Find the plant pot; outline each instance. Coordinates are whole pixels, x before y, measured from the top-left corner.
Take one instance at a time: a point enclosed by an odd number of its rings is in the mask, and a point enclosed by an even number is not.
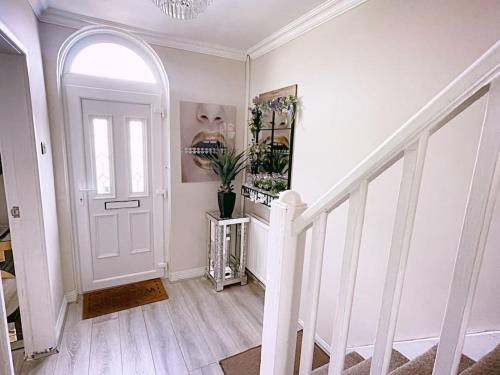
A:
[[[236,193],[232,192],[219,192],[218,195],[218,202],[220,214],[221,219],[222,218],[231,218],[235,206],[236,198]]]

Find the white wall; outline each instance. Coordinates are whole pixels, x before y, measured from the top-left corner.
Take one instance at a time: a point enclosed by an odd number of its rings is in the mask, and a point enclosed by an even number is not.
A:
[[[245,68],[244,63],[222,58],[157,46],[152,46],[163,62],[170,82],[171,113],[170,146],[172,216],[170,246],[170,271],[175,273],[204,267],[206,262],[205,246],[205,210],[218,208],[216,194],[219,183],[197,183],[181,184],[179,101],[194,101],[232,105],[237,106],[237,127],[238,147],[242,147],[243,141]],[[56,76],[57,53],[64,40],[76,30],[69,28],[41,23],[40,28],[43,56],[51,122],[51,128],[54,151],[56,187],[60,223],[64,281],[65,291],[75,290],[73,262],[73,249],[70,236],[71,229],[68,191],[64,176],[65,165],[62,144],[61,130],[63,126],[60,107],[57,95]]]
[[[44,155],[37,151],[38,170],[40,187],[43,221],[43,243],[38,244],[39,248],[34,250],[45,252],[41,256],[38,271],[48,275],[50,286],[50,296],[52,303],[54,326],[63,300],[63,288],[62,288],[58,230],[55,201],[55,195],[50,137],[43,71],[38,33],[38,22],[27,0],[0,1],[0,21],[9,28],[27,49],[28,57],[28,66],[31,103],[35,128],[35,145],[45,142],[48,152]],[[55,338],[51,337],[45,342],[55,346]],[[35,350],[45,350],[48,346],[35,348]]]
[[[217,192],[220,182],[181,184],[181,157],[179,107],[179,101],[203,102],[233,105],[237,107],[237,147],[241,149],[246,128],[244,124],[245,80],[245,72],[244,63],[232,60],[172,49],[157,46],[153,47],[163,62],[170,82],[171,108],[171,140],[172,214],[170,250],[171,254],[171,272],[177,272],[206,266],[206,235],[207,237],[205,211],[217,209]],[[234,191],[239,192],[238,184]]]
[[[372,0],[251,62],[251,96],[296,83],[302,106],[302,115],[296,131],[292,188],[300,193],[306,202],[312,203],[339,180],[445,86],[500,38],[500,3],[496,0],[484,0],[473,2],[466,0]],[[430,144],[397,333],[397,339],[438,336],[451,275],[485,102],[484,98],[435,135]],[[349,346],[373,344],[393,223],[401,168],[399,163],[370,186],[369,196]],[[497,294],[500,284],[500,236],[500,205],[497,205],[475,306],[469,330],[500,329],[500,300]],[[347,209],[345,204],[338,212],[330,216],[321,297],[318,332],[329,343],[340,266]]]

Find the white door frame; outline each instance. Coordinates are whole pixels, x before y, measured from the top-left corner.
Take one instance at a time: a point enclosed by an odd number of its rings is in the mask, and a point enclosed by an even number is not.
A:
[[[0,374],[12,375],[14,374],[13,363],[10,344],[7,321],[7,317],[5,307],[3,288],[1,285],[2,282],[0,278]]]
[[[78,293],[82,291],[81,261],[79,255],[78,233],[76,211],[76,203],[78,198],[74,193],[73,178],[71,164],[70,136],[69,121],[65,85],[69,85],[85,87],[98,87],[105,89],[156,95],[161,94],[161,102],[158,110],[162,116],[163,142],[163,154],[164,170],[163,176],[166,198],[164,202],[164,258],[166,270],[165,277],[168,277],[168,265],[170,261],[170,250],[171,192],[170,163],[170,103],[168,78],[162,62],[154,50],[144,41],[118,28],[97,25],[82,28],[70,36],[61,46],[58,56],[57,72],[59,101],[63,119],[62,137],[64,160],[66,167],[64,173],[65,185],[68,192],[68,204],[71,210],[71,231],[72,251],[74,262],[74,280]],[[99,37],[104,42],[108,36],[123,40],[124,44],[131,47],[143,57],[151,66],[159,81],[157,85],[151,85],[132,82],[127,82],[80,76],[65,73],[68,57],[72,52],[73,47],[85,39]]]
[[[45,241],[38,161],[39,150],[35,135],[35,121],[32,107],[29,64],[30,58],[28,50],[9,28],[0,21],[0,33],[18,53],[18,57],[23,59],[18,69],[21,69],[23,78],[15,82],[15,87],[23,91],[18,98],[25,97],[16,104],[24,107],[16,113],[23,115],[15,120],[14,126],[6,126],[2,128],[2,136],[6,138],[0,142],[2,148],[5,178],[5,188],[8,207],[19,206],[21,210],[21,218],[13,218],[9,213],[9,219],[16,271],[16,278],[23,328],[25,356],[33,357],[42,352],[48,352],[55,349],[58,343],[58,328],[56,324],[57,314],[52,303],[50,284],[48,277],[48,262]],[[4,365],[0,366],[0,373],[9,374],[12,359],[10,349],[10,343],[3,341],[9,335],[4,313],[0,313],[0,360]]]
[[[67,118],[69,127],[68,131],[70,151],[68,155],[71,178],[71,190],[73,197],[73,214],[76,221],[76,233],[78,244],[77,258],[79,258],[81,285],[84,290],[102,289],[113,285],[121,277],[112,278],[96,282],[92,278],[93,270],[92,258],[82,255],[91,254],[91,250],[88,203],[88,196],[87,192],[89,188],[85,168],[85,147],[83,133],[82,99],[132,103],[151,106],[151,129],[155,128],[153,124],[161,125],[162,121],[161,102],[161,91],[156,87],[140,84],[108,81],[104,89],[102,79],[95,80],[91,86],[81,86],[82,80],[91,83],[91,78],[73,75],[68,73],[63,77],[63,85],[65,93]],[[164,249],[164,229],[163,222],[165,217],[163,213],[163,220],[154,222],[154,255],[156,270],[146,272],[152,275],[151,278],[159,276],[165,277],[164,269],[166,264]],[[160,186],[150,186],[154,206],[162,205],[166,197],[164,184]],[[137,281],[144,278],[145,273],[127,276],[128,281]],[[156,147],[163,154],[162,142],[156,142]],[[163,171],[156,171],[150,170],[151,175],[158,174],[163,177]],[[124,87],[125,85],[129,90],[125,92]],[[151,165],[155,168],[162,167]],[[97,84],[101,88],[95,88]],[[164,271],[159,273],[160,268]]]

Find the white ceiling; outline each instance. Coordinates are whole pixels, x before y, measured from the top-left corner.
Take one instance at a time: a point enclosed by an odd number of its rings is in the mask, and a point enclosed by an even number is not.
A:
[[[209,8],[195,20],[187,21],[176,21],[164,14],[149,0],[91,0],[79,1],[57,0],[41,0],[42,4],[46,7],[126,25],[154,32],[165,34],[171,37],[187,39],[196,41],[245,51],[259,42],[309,11],[322,4],[325,0],[215,0]],[[40,0],[30,0],[35,3]]]

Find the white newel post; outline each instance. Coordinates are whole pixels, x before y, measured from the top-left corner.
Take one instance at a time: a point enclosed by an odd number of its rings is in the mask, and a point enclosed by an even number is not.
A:
[[[307,208],[297,192],[287,191],[280,195],[280,198],[271,204],[270,229],[268,243],[268,259],[262,341],[262,350],[260,375],[292,375],[295,356],[297,327],[299,312],[305,240],[305,233],[299,236],[294,235],[292,231],[292,221]]]

